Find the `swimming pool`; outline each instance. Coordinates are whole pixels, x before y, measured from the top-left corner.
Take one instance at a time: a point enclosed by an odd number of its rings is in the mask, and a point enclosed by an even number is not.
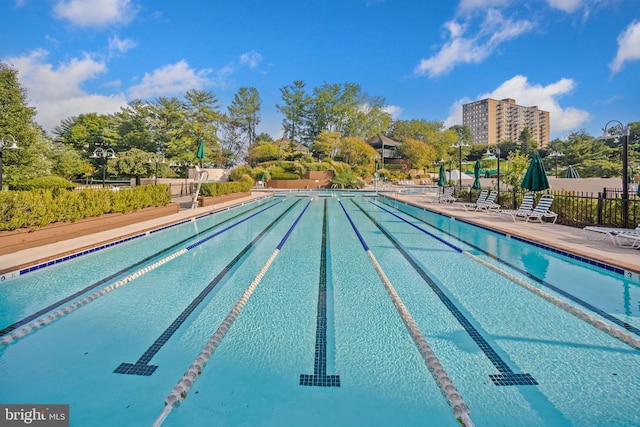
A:
[[[305,197],[275,197],[214,214],[10,279],[0,285],[0,340],[12,342],[0,347],[1,403],[70,403],[72,425],[112,426],[303,425],[459,425],[454,414],[456,391],[474,426],[589,425],[634,426],[640,424],[640,351],[612,335],[634,340],[640,339],[640,287],[617,274],[421,209],[375,197],[344,197],[339,193],[313,193]],[[594,319],[610,329],[608,333],[593,326]],[[165,407],[165,401],[181,400],[179,405]]]

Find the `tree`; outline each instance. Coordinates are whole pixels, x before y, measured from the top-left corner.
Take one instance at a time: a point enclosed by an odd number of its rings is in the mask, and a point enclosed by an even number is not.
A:
[[[202,138],[206,148],[205,153],[209,152],[214,153],[214,163],[218,164],[220,148],[217,133],[222,116],[219,111],[218,100],[211,92],[192,89],[186,92],[185,97],[186,102],[185,105],[185,125],[182,136],[184,140],[189,141],[193,140],[198,141]],[[183,157],[183,154],[178,157]]]
[[[127,177],[131,177],[136,179],[136,185],[140,185],[140,178],[144,176],[150,176],[155,173],[156,164],[149,161],[158,154],[147,152],[134,148],[129,151],[118,153],[117,158],[107,160],[107,172],[112,175]],[[158,164],[159,176],[163,176],[167,172],[168,166],[162,163]]]
[[[9,184],[49,173],[51,164],[46,157],[46,146],[49,140],[44,131],[34,122],[35,108],[27,106],[27,94],[25,89],[19,84],[18,71],[0,61],[0,136],[9,139],[8,135],[14,138],[21,150],[3,150],[3,183]]]
[[[282,97],[283,105],[276,104],[276,109],[282,113],[285,117],[282,123],[285,137],[294,142],[300,142],[304,136],[308,119],[310,105],[312,101],[308,94],[304,91],[305,83],[301,80],[295,80],[293,84],[282,87],[280,90]]]
[[[127,151],[132,148],[136,148],[145,151],[154,152],[156,148],[153,137],[151,122],[152,112],[151,105],[138,100],[135,100],[129,103],[127,107],[123,107],[120,112],[115,113],[115,129],[119,136],[118,146],[114,148],[117,151]]]
[[[519,147],[521,153],[531,156],[537,151],[538,147],[538,143],[534,140],[530,131],[528,127],[525,127],[521,132],[518,139]]]
[[[529,156],[520,152],[518,149],[508,155],[509,166],[509,170],[501,176],[504,183],[514,188],[518,187],[521,184],[530,162]]]
[[[83,153],[88,157],[98,147],[108,148],[109,147],[114,148],[115,135],[107,131],[110,120],[110,116],[91,113],[65,118],[61,124],[55,127],[53,132],[56,141],[71,147],[78,151]]]
[[[256,139],[256,128],[260,121],[260,116],[261,100],[257,90],[252,87],[241,87],[231,103],[227,108],[230,122],[235,124],[238,128],[240,133],[244,138],[247,146],[252,146]]]
[[[317,137],[312,144],[310,149],[315,157],[320,158],[329,158],[334,159],[339,150],[340,140],[341,136],[339,132],[322,131]]]
[[[84,175],[87,170],[93,172],[94,168],[88,160],[89,159],[83,157],[75,150],[62,144],[48,143],[47,157],[51,162],[51,173],[62,177],[68,180],[72,180]]]
[[[411,138],[407,138],[398,149],[401,156],[409,162],[412,168],[417,169],[427,169],[436,158],[436,153],[434,148],[422,141]]]
[[[342,161],[348,164],[352,167],[359,166],[367,166],[373,164],[379,156],[376,150],[360,138],[350,136],[339,139],[338,152],[336,156],[337,160]]]
[[[187,108],[185,103],[177,98],[158,97],[151,105],[149,111],[151,115],[149,121],[153,141],[155,146],[152,152],[163,154],[168,158],[188,158],[194,161],[198,145],[197,139],[183,138],[185,133],[186,113]]]

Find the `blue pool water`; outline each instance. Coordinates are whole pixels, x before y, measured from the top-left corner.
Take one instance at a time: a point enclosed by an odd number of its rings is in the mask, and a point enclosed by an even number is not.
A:
[[[415,343],[386,286],[384,276],[470,410],[469,417],[475,426],[640,426],[640,351],[567,311],[576,310],[606,324],[610,331],[640,339],[640,287],[618,272],[592,266],[491,231],[382,197],[328,197],[314,193],[309,197],[275,197],[214,214],[4,281],[0,286],[0,338],[12,343],[0,346],[0,403],[70,403],[72,426],[150,426],[159,420],[169,395],[250,286],[256,285],[180,405],[165,414],[162,426],[319,426],[460,425]],[[24,328],[76,302],[84,302],[55,320],[20,337]],[[527,286],[566,303],[566,310],[531,291]]]

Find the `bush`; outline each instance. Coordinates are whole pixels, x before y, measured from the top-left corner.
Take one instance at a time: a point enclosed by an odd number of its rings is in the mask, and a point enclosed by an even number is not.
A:
[[[203,196],[218,196],[223,195],[250,191],[253,184],[253,180],[247,175],[248,181],[245,179],[235,182],[205,183],[201,185],[200,194]]]
[[[57,189],[40,189],[28,191],[6,191],[0,192],[0,231],[14,230],[21,228],[28,228],[35,229],[56,222],[71,222],[81,219],[109,213],[134,211],[142,208],[168,205],[172,199],[168,185],[155,185],[141,186],[130,189],[122,189],[116,192],[108,189],[88,189],[80,191],[61,191]]]
[[[71,190],[75,188],[75,184],[61,177],[53,175],[48,176],[43,176],[16,183],[10,186],[10,190],[25,191],[40,189],[60,189]]]
[[[275,173],[271,173],[271,179],[276,180],[299,180],[300,176],[294,173],[278,172],[273,172]]]
[[[240,180],[243,175],[247,174],[252,175],[252,168],[249,166],[240,166],[231,170],[230,175],[230,180],[232,181],[236,181]]]

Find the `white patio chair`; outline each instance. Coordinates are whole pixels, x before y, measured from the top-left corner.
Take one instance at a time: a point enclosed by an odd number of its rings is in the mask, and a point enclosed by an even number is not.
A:
[[[614,227],[592,226],[587,226],[583,228],[583,231],[587,240],[594,241],[600,241],[604,240],[609,237],[614,245],[619,245],[619,242],[615,239],[618,234],[627,232],[631,231],[636,232],[640,232],[640,223],[635,229],[622,228]]]
[[[497,212],[500,208],[500,205],[496,203],[495,202],[496,197],[498,192],[494,190],[492,190],[487,197],[484,202],[480,203],[476,208],[476,210],[481,210]]]
[[[439,196],[438,201],[438,203],[452,203],[456,201],[457,199],[453,196],[454,188],[452,187],[444,187],[443,194]]]
[[[515,223],[517,217],[527,218],[525,217],[533,211],[534,204],[535,200],[535,194],[531,192],[525,194],[522,202],[518,209],[511,209],[499,210],[499,214],[501,215],[503,214],[511,216]]]
[[[469,210],[470,209],[475,210],[481,203],[485,202],[489,192],[489,191],[485,189],[483,190],[482,190],[475,202],[472,203],[458,202],[455,203],[456,206],[464,208],[465,210]]]
[[[534,208],[531,213],[527,214],[525,218],[525,223],[532,219],[540,222],[541,223],[543,222],[543,218],[553,218],[553,223],[555,223],[558,217],[557,213],[551,211],[550,209],[554,199],[554,196],[549,194],[542,195],[540,199]]]

